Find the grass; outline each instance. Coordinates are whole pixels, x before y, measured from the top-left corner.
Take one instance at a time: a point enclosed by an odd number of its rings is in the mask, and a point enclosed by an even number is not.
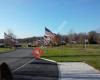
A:
[[[0,53],[12,51],[15,49],[11,48],[13,49],[10,48],[0,48]]]
[[[76,61],[80,62],[80,61],[88,63],[90,65],[91,65],[97,69],[99,69],[100,71],[100,45],[89,45],[86,49],[82,47],[84,46],[80,45],[73,45],[71,49],[68,45],[66,46],[60,47],[46,48],[44,49],[45,53],[42,57],[57,61],[58,62],[76,62]]]

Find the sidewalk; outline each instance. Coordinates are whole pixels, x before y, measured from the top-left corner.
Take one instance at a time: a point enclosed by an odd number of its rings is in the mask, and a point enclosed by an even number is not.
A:
[[[100,80],[100,72],[92,67],[85,63],[79,62],[66,62],[64,63],[58,63],[59,71],[59,78],[60,76],[59,80]]]

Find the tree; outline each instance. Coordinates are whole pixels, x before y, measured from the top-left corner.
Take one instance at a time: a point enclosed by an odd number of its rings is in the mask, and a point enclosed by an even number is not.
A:
[[[89,43],[92,44],[97,44],[98,35],[96,31],[91,31],[88,33]]]
[[[61,36],[58,34],[56,35],[52,38],[52,42],[51,42],[54,46],[58,46],[59,45],[61,40]]]
[[[85,38],[86,38],[86,34],[84,33],[79,33],[78,36],[78,43],[80,44],[84,44]]]
[[[100,43],[100,33],[98,33],[97,42],[99,45]]]

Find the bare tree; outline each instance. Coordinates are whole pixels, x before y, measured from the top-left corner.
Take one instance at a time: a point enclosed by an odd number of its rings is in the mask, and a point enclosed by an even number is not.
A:
[[[74,34],[75,34],[74,30],[71,29],[68,35],[68,40],[70,44],[71,48],[72,46],[73,41],[75,41],[74,38],[75,37]]]

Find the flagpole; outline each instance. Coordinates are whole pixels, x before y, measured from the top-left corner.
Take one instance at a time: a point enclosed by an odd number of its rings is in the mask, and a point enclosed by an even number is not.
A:
[[[5,37],[6,33],[4,31],[4,44],[6,48],[6,35]]]
[[[45,47],[45,40],[43,35],[43,47]],[[45,28],[46,28],[46,27],[45,26]]]
[[[45,49],[45,34],[43,37],[43,46]],[[45,26],[45,28],[46,28],[46,27]]]

